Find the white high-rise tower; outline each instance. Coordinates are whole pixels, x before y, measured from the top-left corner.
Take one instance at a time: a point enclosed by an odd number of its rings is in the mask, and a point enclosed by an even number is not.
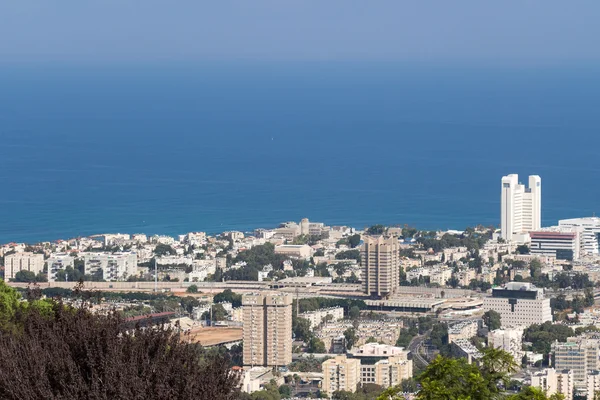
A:
[[[515,235],[520,235],[532,231],[541,229],[541,178],[536,175],[529,176],[529,185],[527,188],[519,182],[517,174],[511,174],[506,176],[502,177],[501,196],[501,237],[507,241],[511,241],[515,239]]]

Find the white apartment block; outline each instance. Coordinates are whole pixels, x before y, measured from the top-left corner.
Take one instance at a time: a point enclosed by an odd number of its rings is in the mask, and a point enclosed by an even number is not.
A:
[[[536,175],[529,176],[529,186],[527,187],[520,183],[517,173],[502,177],[501,183],[501,237],[508,241],[520,241],[522,236],[530,231],[541,229],[541,178]]]
[[[325,320],[327,316],[331,316],[329,321],[338,321],[344,318],[344,307],[331,307],[308,312],[301,313],[298,317],[308,320],[310,324],[310,328],[313,329],[320,325]]]
[[[363,364],[361,359],[360,372],[360,381],[363,385],[371,383],[379,385],[386,388],[400,384],[402,380],[411,378],[413,373],[413,362],[402,357],[397,357],[391,356],[391,357],[378,361],[374,364]]]
[[[130,276],[137,274],[137,257],[136,253],[131,252],[127,253],[83,253],[84,267],[85,274],[92,274],[97,273],[101,268],[103,276],[103,279],[107,281],[121,281],[125,280]]]
[[[492,289],[492,297],[484,297],[483,308],[484,312],[491,310],[498,312],[501,317],[501,323],[503,328],[529,326],[533,324],[541,324],[547,321],[552,321],[552,314],[550,304],[550,299],[544,297],[543,289],[537,288],[532,283],[516,282],[509,282],[504,287]]]
[[[361,248],[361,265],[363,270],[362,277],[362,286],[365,293],[378,297],[385,297],[396,291],[399,284],[399,271],[400,265],[399,252],[400,246],[397,238],[393,237],[388,237],[381,236],[377,237],[365,237],[364,242]]]
[[[37,254],[29,252],[20,252],[17,253],[6,255],[4,259],[5,271],[4,279],[7,281],[15,278],[16,273],[23,270],[32,272],[37,275],[38,273],[43,272],[44,266],[44,254]]]
[[[327,393],[330,398],[335,391],[344,391],[355,392],[360,381],[360,377],[361,365],[359,360],[348,358],[343,354],[332,359],[327,360],[322,363],[323,378],[322,385],[323,392]]]
[[[542,389],[546,394],[547,396],[551,396],[557,393],[565,395],[565,399],[572,399],[574,391],[574,376],[573,371],[567,370],[556,370],[552,368],[547,368],[531,374],[531,386]]]
[[[65,253],[57,253],[51,255],[47,261],[48,281],[51,282],[56,282],[56,275],[59,270],[63,270],[69,267],[74,267],[74,262],[75,258]]]
[[[290,294],[276,293],[269,294],[261,293],[249,293],[243,295],[242,301],[243,311],[243,359],[244,365],[253,366],[285,366],[292,362],[292,298]]]
[[[488,346],[500,349],[510,353],[517,362],[519,362],[523,356],[522,343],[523,329],[517,328],[512,329],[499,329],[488,332]]]
[[[478,322],[475,320],[466,320],[468,321],[463,321],[448,327],[448,342],[451,343],[456,340],[463,339],[467,340],[477,335],[478,327]]]
[[[600,391],[600,371],[596,370],[588,373],[587,378],[587,391],[588,399],[593,399],[593,394]]]
[[[580,230],[580,249],[581,255],[599,255],[600,217],[587,217],[585,218],[580,218],[561,220],[559,222],[559,227],[563,228],[566,227],[575,228]]]
[[[556,369],[563,370],[571,370],[574,375],[574,385],[579,388],[585,388],[587,384],[587,380],[588,374],[600,369],[600,336],[592,334],[585,334],[580,336],[567,338],[567,342],[563,343],[559,342],[555,342],[552,347],[554,353]]]

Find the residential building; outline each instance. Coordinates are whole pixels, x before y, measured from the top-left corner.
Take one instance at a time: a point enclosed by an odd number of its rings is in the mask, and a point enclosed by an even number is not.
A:
[[[479,324],[477,320],[466,320],[453,325],[448,328],[448,342],[451,343],[456,340],[463,339],[469,340],[471,338],[477,335]]]
[[[567,342],[563,343],[559,342],[555,342],[552,347],[554,353],[555,367],[561,370],[571,370],[574,375],[574,385],[579,388],[585,388],[588,374],[593,371],[600,369],[600,336],[592,334],[585,334],[580,336],[567,338]]]
[[[578,232],[557,231],[543,230],[545,231],[533,231],[529,233],[531,239],[530,252],[533,255],[554,257],[558,260],[567,260],[569,261],[578,260],[580,256],[580,241]]]
[[[55,253],[50,256],[47,261],[47,274],[49,282],[56,282],[56,275],[59,270],[64,270],[68,267],[74,268],[74,262],[75,258],[65,253]]]
[[[84,265],[84,269],[85,273],[90,275],[99,274],[101,269],[103,279],[107,281],[124,281],[130,276],[137,274],[137,257],[136,253],[130,252],[128,253],[83,253]]]
[[[243,295],[242,299],[243,313],[243,359],[244,365],[255,366],[287,366],[292,360],[292,295],[281,293],[252,293]]]
[[[600,371],[596,370],[593,370],[588,373],[586,382],[588,399],[594,399],[593,394],[600,391]]]
[[[332,307],[330,308],[318,309],[318,310],[302,313],[298,316],[308,320],[310,324],[310,328],[313,329],[319,325],[326,320],[334,321],[338,321],[344,318],[344,307]]]
[[[322,363],[323,378],[322,385],[322,391],[328,394],[331,398],[334,391],[344,391],[355,392],[360,381],[360,373],[361,369],[360,360],[348,358],[344,355],[339,355],[332,359],[327,360]]]
[[[515,328],[511,329],[499,329],[488,332],[488,346],[501,349],[511,354],[516,361],[520,361],[523,355],[522,346],[523,329],[519,328]]]
[[[539,230],[541,227],[541,178],[536,175],[529,176],[529,186],[526,187],[520,183],[517,174],[511,174],[501,178],[501,237],[508,241],[519,241],[522,235],[534,230]]]
[[[43,272],[44,266],[44,255],[28,252],[19,252],[4,256],[5,271],[4,269],[4,279],[7,281],[15,278],[16,273],[23,270],[31,272],[37,275],[38,273]]]
[[[374,383],[385,388],[398,385],[404,380],[412,378],[413,370],[413,361],[404,359],[400,357],[389,357],[388,359],[382,360],[374,364],[374,376],[376,380],[372,381],[363,380],[363,374],[364,372],[361,364],[361,384]]]
[[[451,343],[451,350],[452,354],[456,357],[462,358],[466,358],[468,363],[478,362],[482,355],[479,351],[469,340],[465,339],[457,339]]]
[[[552,321],[552,316],[550,304],[550,299],[544,297],[543,289],[535,287],[533,284],[522,282],[509,282],[504,287],[492,289],[492,297],[484,297],[483,308],[484,311],[494,310],[500,314],[502,327],[514,327],[529,326],[533,324],[541,324],[547,321]]]
[[[306,245],[280,245],[275,247],[275,254],[282,254],[294,258],[304,259],[308,259],[313,255],[313,250],[310,246]]]
[[[400,246],[397,238],[380,236],[378,237],[365,237],[363,245],[361,247],[361,264],[363,271],[362,275],[363,285],[363,291],[368,294],[375,297],[386,297],[394,292],[399,285],[399,272],[400,265],[399,252]]]
[[[584,218],[578,218],[562,220],[559,221],[559,227],[565,227],[580,228],[580,251],[581,255],[599,255],[600,223],[600,217],[586,217]]]
[[[530,374],[531,382],[531,386],[534,387],[539,388],[545,392],[548,397],[558,393],[564,395],[566,399],[573,399],[574,387],[574,376],[573,371],[567,370],[556,370],[553,368],[547,368]]]

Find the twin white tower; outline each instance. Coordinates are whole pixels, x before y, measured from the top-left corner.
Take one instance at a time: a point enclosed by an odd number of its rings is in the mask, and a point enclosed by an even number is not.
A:
[[[527,187],[520,183],[517,174],[511,174],[506,176],[502,177],[501,198],[501,237],[508,241],[521,241],[525,234],[531,231],[539,230],[541,227],[541,178],[536,175],[529,176],[529,186]]]

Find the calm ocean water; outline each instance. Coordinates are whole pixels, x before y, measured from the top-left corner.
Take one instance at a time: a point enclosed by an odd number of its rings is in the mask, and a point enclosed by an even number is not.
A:
[[[278,222],[306,217],[329,224],[348,224],[359,227],[377,223],[415,225],[423,229],[458,228],[476,224],[499,224],[499,184],[502,174],[541,174],[543,181],[543,223],[552,225],[560,218],[584,216],[600,211],[599,159],[600,131],[600,70],[570,68],[542,69],[451,69],[345,65],[265,66],[133,69],[4,68],[0,73],[0,241],[39,241],[108,232],[179,234],[195,230],[214,232],[275,226]]]

